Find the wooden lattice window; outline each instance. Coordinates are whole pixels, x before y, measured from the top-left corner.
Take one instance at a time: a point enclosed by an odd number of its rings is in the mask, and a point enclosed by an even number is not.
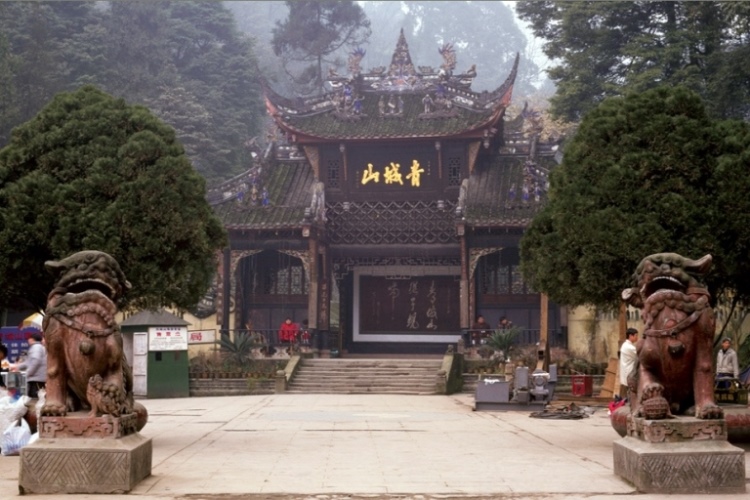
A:
[[[303,295],[308,293],[308,283],[305,277],[304,268],[300,260],[289,256],[272,252],[263,252],[262,254],[248,258],[243,266],[243,286],[247,287],[247,292],[254,295]]]
[[[340,159],[332,158],[334,159],[328,159],[327,164],[328,179],[327,186],[330,188],[340,188],[340,181],[341,163]]]
[[[534,293],[530,286],[525,283],[518,262],[518,248],[507,248],[502,251],[485,256],[480,260],[478,269],[479,277],[479,286],[482,294],[497,295],[508,295],[529,294]]]
[[[457,156],[448,157],[447,166],[447,178],[449,186],[459,186],[461,183],[461,157]]]
[[[326,213],[328,218],[327,233],[330,242],[337,244],[341,243],[358,244],[418,244],[451,243],[456,241],[455,221],[453,217],[455,203],[450,200],[445,200],[440,205],[437,200],[427,201],[411,201],[352,202],[327,204]]]

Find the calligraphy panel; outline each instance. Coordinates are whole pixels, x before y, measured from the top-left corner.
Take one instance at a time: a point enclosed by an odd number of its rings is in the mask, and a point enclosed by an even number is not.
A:
[[[376,276],[360,275],[359,310],[359,333],[365,334],[392,333],[416,334],[443,333],[454,333],[460,330],[459,293],[459,285],[454,276],[425,276],[396,279],[386,276]]]

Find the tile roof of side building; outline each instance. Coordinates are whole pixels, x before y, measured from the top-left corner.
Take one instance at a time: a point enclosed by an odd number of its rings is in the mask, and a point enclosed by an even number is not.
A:
[[[459,202],[465,222],[471,226],[486,227],[526,227],[547,199],[547,172],[556,165],[553,156],[544,155],[531,162],[528,157],[518,156],[496,156],[486,163],[479,165],[469,178],[464,182],[465,198],[463,205]]]
[[[306,209],[312,208],[316,184],[313,171],[309,164],[300,161],[276,163],[238,182],[233,186],[228,186],[223,199],[213,202],[214,211],[228,229],[291,229],[301,227],[305,221]]]

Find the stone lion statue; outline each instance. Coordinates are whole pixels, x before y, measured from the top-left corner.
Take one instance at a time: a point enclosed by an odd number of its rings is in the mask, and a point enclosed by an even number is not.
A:
[[[116,417],[133,412],[132,373],[124,355],[122,337],[115,319],[118,300],[131,286],[114,258],[105,253],[97,251],[81,251],[59,261],[45,262],[46,269],[56,277],[55,288],[49,293],[43,328],[48,353],[47,364],[46,400],[41,410],[41,416],[65,416],[69,410],[90,409],[92,416],[108,414]]]
[[[628,385],[636,391],[636,397],[631,399],[631,410],[635,416],[651,419],[663,419],[675,414],[682,414],[694,405],[696,417],[703,419],[722,418],[723,413],[714,400],[714,382],[712,364],[712,349],[715,326],[713,311],[709,304],[710,295],[700,280],[708,271],[712,263],[712,255],[707,255],[695,261],[674,253],[658,253],[644,258],[637,267],[634,277],[636,286],[623,291],[622,298],[630,304],[640,308],[644,327],[643,338],[637,342],[638,363]]]

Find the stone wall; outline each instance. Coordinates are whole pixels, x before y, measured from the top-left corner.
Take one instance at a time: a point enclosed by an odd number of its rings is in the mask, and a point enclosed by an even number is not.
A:
[[[250,378],[228,379],[207,379],[191,378],[189,381],[189,394],[196,397],[205,396],[248,395],[262,395],[275,393],[275,380],[271,378]]]
[[[619,321],[618,312],[598,312],[594,307],[582,306],[568,310],[568,349],[571,357],[582,358],[594,363],[605,363],[611,358],[617,358],[619,347]],[[627,327],[634,327],[641,333],[644,325],[640,320],[640,312],[633,308],[628,308]]]

